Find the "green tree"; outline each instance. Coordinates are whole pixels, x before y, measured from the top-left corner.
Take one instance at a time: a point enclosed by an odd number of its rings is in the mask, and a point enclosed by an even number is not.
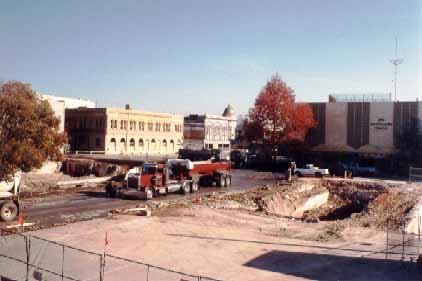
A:
[[[58,131],[59,125],[59,120],[55,116],[48,102],[42,100],[34,93],[29,84],[25,84],[17,81],[10,81],[0,85],[0,180],[9,179],[16,171],[20,170],[27,172],[35,168],[40,168],[46,160],[60,160],[62,155],[60,149],[63,144],[65,139],[63,134]]]

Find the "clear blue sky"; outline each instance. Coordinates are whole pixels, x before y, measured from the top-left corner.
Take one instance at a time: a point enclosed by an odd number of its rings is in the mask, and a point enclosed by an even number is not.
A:
[[[341,0],[278,0],[270,1],[226,0],[200,1],[196,0],[72,1],[16,1],[0,1],[0,80],[20,80],[32,84],[35,90],[51,94],[92,99],[102,106],[122,107],[127,102],[137,109],[185,113],[196,112],[221,113],[227,103],[231,103],[238,113],[246,113],[260,90],[273,73],[278,72],[295,91],[299,101],[326,101],[329,93],[393,92],[393,69],[389,61],[394,55],[394,36],[399,38],[399,55],[405,59],[399,70],[399,100],[422,99],[422,0],[361,0],[357,1]]]

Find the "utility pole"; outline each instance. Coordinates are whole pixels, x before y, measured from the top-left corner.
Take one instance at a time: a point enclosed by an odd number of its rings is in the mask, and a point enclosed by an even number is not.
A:
[[[395,58],[389,61],[394,65],[394,101],[397,101],[397,83],[398,65],[399,65],[403,63],[403,59],[398,58],[397,49],[398,51],[398,40],[396,36],[395,41]]]

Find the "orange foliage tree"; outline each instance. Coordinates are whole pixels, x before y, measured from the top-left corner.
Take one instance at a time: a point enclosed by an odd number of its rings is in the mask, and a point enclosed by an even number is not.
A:
[[[316,126],[312,110],[309,104],[301,103],[296,103],[293,89],[288,86],[276,73],[260,92],[255,101],[254,107],[250,109],[249,116],[249,120],[246,126],[246,135],[250,136],[250,140],[256,141],[269,144],[274,148],[283,143],[294,142],[303,142],[308,130]]]
[[[27,172],[34,168],[40,168],[47,159],[56,160],[61,159],[61,153],[60,149],[65,140],[63,134],[58,131],[59,127],[59,119],[54,116],[54,113],[48,102],[40,99],[32,90],[30,85],[15,81],[11,81],[0,85],[0,180],[7,179],[18,170]]]

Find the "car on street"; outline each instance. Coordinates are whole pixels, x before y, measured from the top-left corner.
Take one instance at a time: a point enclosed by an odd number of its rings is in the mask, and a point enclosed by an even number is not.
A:
[[[329,169],[322,169],[312,164],[308,164],[303,168],[297,168],[294,170],[294,174],[299,177],[304,176],[310,176],[321,177],[328,176],[329,174]]]

